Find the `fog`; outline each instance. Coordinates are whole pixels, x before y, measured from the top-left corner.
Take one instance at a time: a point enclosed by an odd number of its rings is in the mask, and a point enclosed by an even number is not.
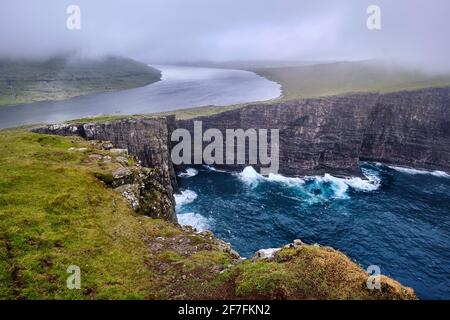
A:
[[[450,70],[450,37],[450,2],[446,0],[370,0],[327,1],[277,0],[244,0],[240,1],[220,0],[47,0],[34,1],[24,0],[0,0],[0,56],[18,58],[43,58],[58,54],[73,54],[92,57],[107,55],[127,56],[147,62],[262,60],[326,61],[343,60],[382,59],[397,61],[432,70]],[[366,9],[371,3],[381,7],[381,30],[369,30],[366,25],[367,16]],[[66,27],[67,7],[74,4],[81,8],[81,30],[70,30]]]

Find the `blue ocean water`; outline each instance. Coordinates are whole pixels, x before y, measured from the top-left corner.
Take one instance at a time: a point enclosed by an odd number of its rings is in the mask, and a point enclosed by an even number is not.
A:
[[[257,249],[280,247],[298,238],[305,242],[331,246],[345,253],[364,268],[370,265],[378,265],[383,273],[414,289],[420,299],[450,299],[450,176],[440,172],[428,172],[399,168],[392,168],[379,164],[362,163],[362,169],[368,180],[356,178],[340,179],[329,175],[301,179],[290,178],[274,175],[265,178],[259,175],[249,166],[241,173],[227,173],[204,167],[192,168],[181,174],[179,180],[182,194],[177,196],[177,211],[180,223],[194,226],[201,230],[210,229],[216,236],[230,243],[242,256],[251,257]]]

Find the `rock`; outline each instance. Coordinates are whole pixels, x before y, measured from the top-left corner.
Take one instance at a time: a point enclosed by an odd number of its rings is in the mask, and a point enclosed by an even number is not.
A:
[[[80,152],[82,153],[88,151],[88,149],[86,148],[78,148],[72,147],[68,149],[69,151],[74,152]]]
[[[128,158],[121,156],[117,156],[115,159],[115,161],[123,165],[128,165],[129,161],[128,163]]]
[[[127,149],[123,149],[113,148],[114,149],[110,149],[109,152],[114,155],[128,156],[128,151]]]
[[[103,162],[106,163],[110,163],[112,161],[112,157],[108,155],[107,155],[103,157]]]
[[[114,146],[111,142],[107,141],[102,143],[102,148],[105,150],[110,150],[114,148]]]
[[[280,248],[271,248],[267,249],[261,249],[256,252],[252,259],[253,261],[266,260],[273,260],[275,257],[276,252],[280,251],[282,249]]]
[[[91,154],[88,156],[90,159],[97,160],[102,160],[103,158],[103,156],[99,154]]]
[[[130,177],[134,174],[133,173],[131,169],[126,167],[121,167],[113,171],[112,175],[114,179],[119,180],[117,179],[122,179]]]
[[[293,241],[293,245],[296,247],[298,247],[304,245],[304,244],[300,239],[296,239]]]
[[[231,247],[228,253],[232,256],[232,258],[236,259],[240,259],[241,258],[239,253],[233,249]]]
[[[361,176],[360,160],[375,161],[409,167],[450,172],[450,88],[429,88],[418,90],[383,94],[373,93],[362,93],[283,102],[259,103],[205,117],[176,121],[177,127],[186,129],[193,135],[193,122],[201,119],[203,131],[214,128],[220,130],[225,137],[226,129],[279,129],[279,156],[280,174],[292,176],[322,175],[326,173],[339,176]],[[226,165],[226,169],[242,171],[242,165]]]
[[[123,195],[130,205],[135,212],[138,212],[140,208],[139,197],[139,186],[135,184],[127,184],[119,187],[115,188],[115,191]]]

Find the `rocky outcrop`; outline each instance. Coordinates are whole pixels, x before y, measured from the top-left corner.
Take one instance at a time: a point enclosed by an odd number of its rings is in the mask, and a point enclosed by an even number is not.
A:
[[[66,124],[59,124],[41,127],[33,130],[38,133],[64,135],[68,136],[72,135],[79,136],[91,141],[103,141],[104,149],[111,149],[110,152],[120,156],[125,152],[137,158],[142,166],[139,170],[144,176],[136,180],[134,184],[147,186],[144,188],[140,187],[139,195],[147,193],[147,196],[156,196],[163,193],[167,196],[171,204],[166,213],[156,214],[157,217],[163,215],[176,222],[176,216],[174,212],[175,203],[173,194],[178,188],[174,169],[170,157],[169,134],[175,118],[167,117],[140,117],[112,121]],[[131,188],[128,183],[123,183],[127,186],[122,187],[124,193],[131,195],[136,188]],[[129,176],[127,172],[120,172],[125,175],[124,179],[131,179],[130,176],[137,176],[133,173]],[[152,212],[150,216],[155,216],[154,210],[140,208],[145,212]],[[156,185],[152,185],[153,181],[163,187],[159,191]]]
[[[88,161],[98,166],[94,175],[107,186],[113,189],[124,197],[135,212],[141,214],[155,218],[159,218],[176,223],[177,219],[172,201],[171,195],[168,191],[167,187],[160,183],[161,172],[160,168],[149,168],[141,166],[133,156],[129,156],[127,149],[118,149],[110,148],[112,143],[94,140],[90,142],[92,149],[84,148],[70,148],[68,151],[88,153]]]

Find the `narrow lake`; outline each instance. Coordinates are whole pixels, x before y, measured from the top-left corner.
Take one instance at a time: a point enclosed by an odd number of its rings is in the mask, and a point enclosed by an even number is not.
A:
[[[56,123],[79,118],[110,114],[141,114],[186,108],[212,105],[221,106],[240,103],[269,100],[276,98],[282,93],[280,85],[248,71],[211,68],[190,67],[166,65],[151,65],[162,71],[162,80],[156,83],[144,87],[108,93],[95,94],[73,98],[68,100],[40,102],[20,105],[0,107],[0,129],[21,125],[43,123]]]

